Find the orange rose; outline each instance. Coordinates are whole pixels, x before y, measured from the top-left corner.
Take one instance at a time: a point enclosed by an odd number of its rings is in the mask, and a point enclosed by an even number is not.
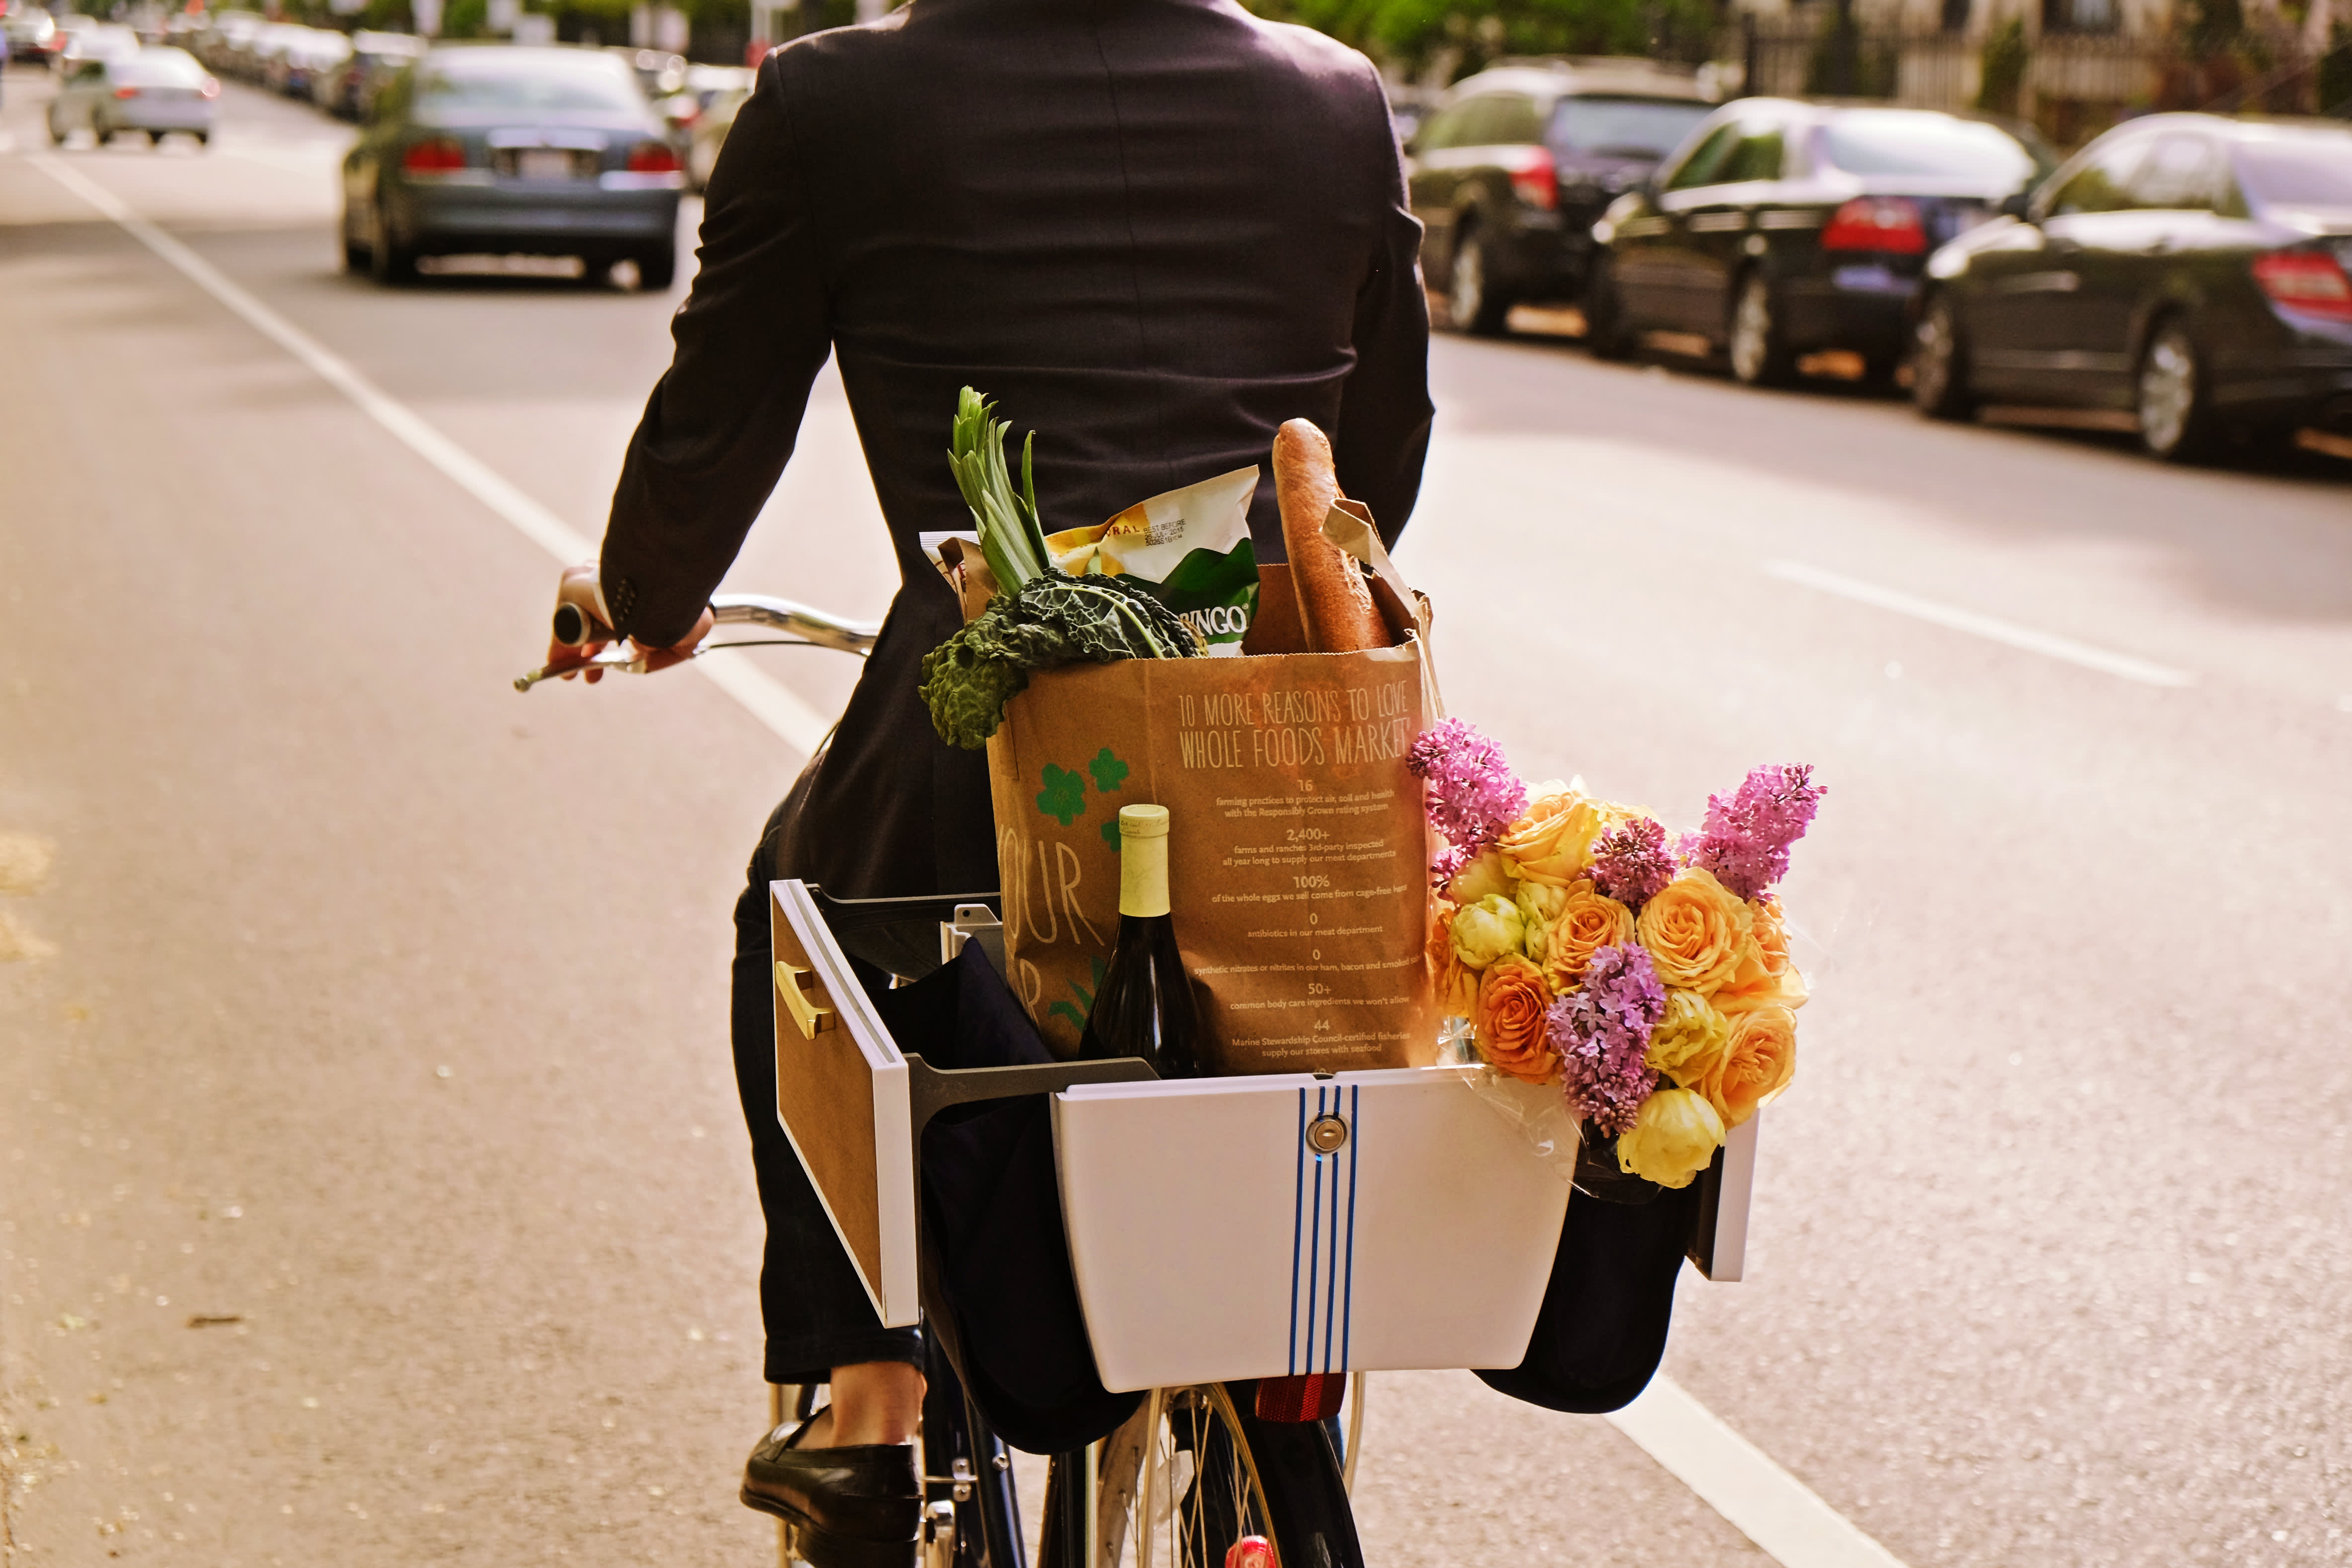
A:
[[[1743,1124],[1763,1104],[1778,1095],[1793,1078],[1795,1016],[1786,1005],[1768,1005],[1732,1016],[1729,1040],[1693,1086],[1716,1108],[1727,1129]]]
[[[1525,958],[1509,954],[1487,967],[1478,984],[1474,1017],[1476,1043],[1482,1055],[1501,1072],[1529,1083],[1546,1083],[1557,1076],[1558,1060],[1549,1045],[1545,1015],[1552,996],[1540,971]]]
[[[1439,900],[1435,902],[1424,956],[1432,981],[1439,1017],[1470,1017],[1475,1010],[1478,976],[1462,964],[1452,940],[1452,925],[1456,910],[1454,905]]]
[[[1549,928],[1544,970],[1547,980],[1560,993],[1575,988],[1594,952],[1602,947],[1627,944],[1634,941],[1636,928],[1633,914],[1625,905],[1596,891],[1589,880],[1571,884],[1560,910]]]
[[[1778,900],[1769,894],[1750,902],[1752,940],[1737,972],[1712,998],[1717,1008],[1727,1016],[1776,1004],[1792,1009],[1802,1006],[1809,995],[1803,978],[1790,961],[1787,934]]]
[[[1686,868],[1644,905],[1636,923],[1639,939],[1650,954],[1661,981],[1667,986],[1693,990],[1709,997],[1735,976],[1753,942],[1753,914],[1748,905],[1723,887],[1706,869]]]

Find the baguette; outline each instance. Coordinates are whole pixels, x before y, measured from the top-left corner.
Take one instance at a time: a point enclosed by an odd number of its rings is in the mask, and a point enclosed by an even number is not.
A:
[[[1324,536],[1322,522],[1339,494],[1329,441],[1315,425],[1302,418],[1283,423],[1273,444],[1272,461],[1286,553],[1307,650],[1315,653],[1350,652],[1390,646],[1391,639],[1366,585],[1358,562]]]

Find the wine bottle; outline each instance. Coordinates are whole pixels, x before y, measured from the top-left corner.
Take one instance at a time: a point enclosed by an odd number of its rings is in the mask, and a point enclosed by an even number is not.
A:
[[[1193,992],[1181,963],[1169,899],[1168,853],[1169,813],[1163,805],[1143,805],[1123,806],[1118,813],[1120,870],[1119,926],[1110,963],[1097,991],[1080,1048],[1083,1058],[1136,1056],[1146,1059],[1162,1079],[1200,1076],[1202,1030]]]

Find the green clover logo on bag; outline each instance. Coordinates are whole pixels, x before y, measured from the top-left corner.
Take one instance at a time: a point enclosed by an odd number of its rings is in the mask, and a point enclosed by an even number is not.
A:
[[[1087,772],[1092,775],[1098,793],[1108,794],[1118,792],[1131,770],[1128,764],[1116,757],[1111,749],[1106,745],[1087,766]]]
[[[1049,762],[1043,770],[1044,789],[1034,798],[1042,815],[1055,818],[1065,827],[1070,826],[1085,809],[1085,779],[1079,773],[1062,769]]]

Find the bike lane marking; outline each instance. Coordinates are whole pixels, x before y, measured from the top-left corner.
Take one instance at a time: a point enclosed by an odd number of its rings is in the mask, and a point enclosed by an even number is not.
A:
[[[1900,1560],[1661,1373],[1633,1402],[1605,1418],[1784,1568],[1906,1568]]]
[[[1607,1419],[1785,1568],[1905,1568],[1895,1557],[1663,1374],[1633,1404]],[[594,546],[559,517],[372,383],[356,368],[271,310],[184,244],[143,218],[114,195],[44,153],[25,159],[77,195],[350,399],[385,430],[562,563],[591,559]],[[738,654],[720,652],[692,660],[694,668],[804,756],[813,754],[832,726],[803,700]]]
[[[2163,688],[2186,688],[2197,683],[2192,673],[2064,637],[1796,562],[1778,561],[1766,565],[1767,574],[1784,581],[2138,683]]]
[[[347,397],[379,426],[564,565],[595,560],[597,547],[562,519],[379,387],[346,361],[276,312],[186,246],[142,216],[111,192],[47,153],[35,153],[23,159],[85,202]],[[698,657],[689,665],[804,757],[814,756],[833,727],[831,721],[740,654],[721,650]]]

